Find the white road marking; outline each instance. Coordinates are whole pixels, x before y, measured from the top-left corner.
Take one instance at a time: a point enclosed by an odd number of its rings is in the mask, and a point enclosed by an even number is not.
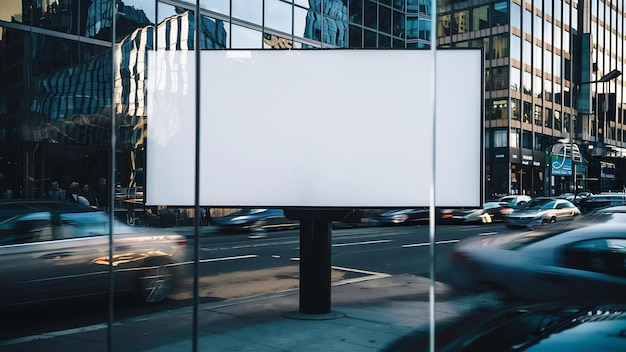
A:
[[[375,240],[371,241],[367,241],[359,242],[346,243],[334,244],[331,246],[336,247],[350,246],[361,245],[376,244],[383,243],[387,243],[392,241],[390,240]]]
[[[430,244],[430,242],[425,242],[427,243],[406,244],[401,247],[403,248],[420,247],[429,246]],[[435,244],[447,244],[460,242],[460,240],[456,239],[454,240],[448,240],[440,241],[436,241]]]
[[[216,258],[204,259],[198,261],[202,263],[208,262],[212,262],[225,261],[231,260],[246,259],[255,258],[259,256],[257,255],[242,255],[240,256],[224,257],[218,258]]]

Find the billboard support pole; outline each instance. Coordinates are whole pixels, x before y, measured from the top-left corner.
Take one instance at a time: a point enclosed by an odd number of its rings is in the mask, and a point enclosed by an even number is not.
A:
[[[300,221],[300,260],[299,281],[300,285],[299,296],[299,311],[294,313],[287,313],[286,317],[297,319],[333,319],[345,316],[331,310],[331,249],[332,221],[346,218],[353,210],[331,209],[284,209],[285,217]]]

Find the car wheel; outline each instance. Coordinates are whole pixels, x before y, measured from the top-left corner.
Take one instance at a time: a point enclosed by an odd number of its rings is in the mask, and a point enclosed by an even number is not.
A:
[[[140,272],[138,279],[139,291],[139,297],[143,303],[158,303],[164,300],[171,291],[173,286],[173,275],[172,268],[166,264],[155,264],[150,266],[149,264],[146,270]]]
[[[550,217],[549,223],[555,223],[556,221],[556,217],[552,217],[551,219]]]
[[[250,231],[255,232],[257,232],[264,231],[266,226],[267,226],[267,221],[263,220],[258,220],[251,225],[250,230]]]

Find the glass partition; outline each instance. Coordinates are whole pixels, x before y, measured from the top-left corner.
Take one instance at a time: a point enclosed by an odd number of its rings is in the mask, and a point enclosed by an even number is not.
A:
[[[430,47],[432,5],[425,1],[293,1],[277,0],[199,1],[200,13],[196,14],[194,1],[86,0],[33,2],[4,1],[0,13],[0,145],[0,282],[1,305],[12,305],[1,312],[17,323],[2,331],[0,342],[21,348],[20,344],[43,343],[54,346],[73,339],[90,342],[83,350],[93,350],[215,349],[210,336],[251,333],[262,338],[266,348],[288,349],[291,335],[269,336],[258,326],[298,310],[301,282],[303,227],[310,220],[280,207],[216,207],[209,204],[149,204],[146,197],[165,190],[150,188],[147,181],[152,151],[147,148],[147,138],[168,139],[182,128],[175,114],[181,107],[191,114],[197,114],[195,102],[178,101],[165,94],[150,101],[148,84],[171,84],[172,91],[184,91],[194,98],[197,90],[195,51],[234,49],[239,55],[248,49],[351,48],[424,50]],[[390,207],[345,209],[329,217],[330,280],[333,310],[349,312],[356,307],[380,306],[386,292],[375,287],[380,282],[400,290],[386,302],[402,303],[400,333],[383,334],[374,348],[382,349],[429,324],[433,300],[452,300],[452,289],[446,286],[452,272],[449,258],[459,238],[459,209]],[[437,25],[452,34],[486,30],[490,23],[508,24],[508,5],[502,2],[441,16]],[[370,86],[362,100],[345,101],[346,114],[368,100],[393,111],[414,101],[376,98],[381,89],[407,94],[393,76],[389,83]],[[508,57],[508,35],[503,34],[490,43],[486,36],[476,41],[492,47],[485,54],[494,59]],[[150,55],[177,68],[174,75],[165,78],[149,76]],[[507,97],[493,98],[490,113],[495,124],[506,120],[510,113]],[[514,84],[504,66],[491,67],[492,88],[504,90]],[[249,107],[250,112],[283,110],[286,97],[280,96]],[[252,144],[249,149],[259,162],[275,165],[282,162],[274,150],[259,150]],[[295,92],[310,98],[311,104],[300,108],[325,110],[322,90]],[[151,130],[150,108],[166,113],[170,124],[162,130]],[[443,226],[434,234],[438,253],[430,252],[430,223]],[[225,342],[233,351],[249,346],[246,337]],[[332,83],[350,91],[354,77],[344,77]],[[298,71],[277,70],[271,74],[302,79]],[[506,133],[493,137],[496,148],[508,145]],[[255,178],[255,168],[251,168],[233,184]],[[216,89],[228,89],[227,80],[209,80]],[[464,313],[437,308],[435,317]],[[372,158],[370,167],[379,168],[390,161]],[[228,156],[232,149],[211,150],[212,156]],[[431,262],[436,265],[436,288],[430,278]],[[308,319],[292,319],[283,324],[301,326]],[[363,125],[386,116],[363,116]],[[392,159],[402,162],[408,152],[400,150]],[[317,325],[305,325],[315,339],[318,333]],[[173,54],[184,53],[188,61],[175,61]],[[397,134],[400,126],[389,126],[388,134]],[[228,185],[208,185],[198,180],[198,187],[222,187]],[[175,192],[183,187],[175,181],[169,186]],[[195,153],[190,149],[180,154],[181,159]],[[271,134],[272,125],[258,132]],[[266,314],[269,305],[280,311]],[[345,164],[356,160],[346,154]],[[355,135],[364,130],[356,123]],[[426,83],[415,81],[416,90]],[[200,92],[202,100],[212,93]],[[204,142],[194,139],[194,148]],[[235,136],[238,130],[224,131]]]

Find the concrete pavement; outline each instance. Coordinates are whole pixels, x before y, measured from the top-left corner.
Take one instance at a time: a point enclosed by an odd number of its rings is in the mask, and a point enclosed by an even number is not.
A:
[[[316,315],[299,314],[299,290],[294,290],[200,305],[198,316],[198,339],[197,346],[199,351],[300,351],[373,351],[416,350],[419,341],[427,346],[430,326],[429,279],[410,275],[373,276],[333,283],[332,292],[332,310],[330,314]],[[193,316],[191,307],[116,321],[109,336],[106,324],[101,324],[0,342],[0,351],[107,351],[107,337],[111,336],[111,351],[132,351],[165,352],[192,351],[192,336]],[[488,295],[457,296],[449,287],[441,283],[435,283],[435,313],[436,329],[468,313],[493,309],[497,303]]]

